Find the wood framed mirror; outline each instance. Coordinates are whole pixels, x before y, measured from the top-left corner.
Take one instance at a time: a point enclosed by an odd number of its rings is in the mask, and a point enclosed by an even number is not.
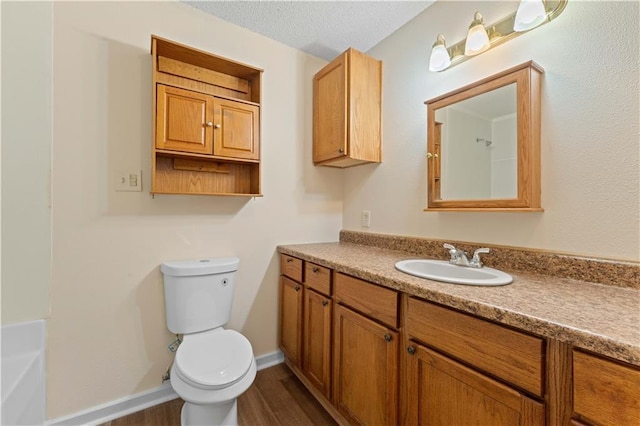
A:
[[[525,63],[433,99],[426,102],[428,123],[427,184],[428,190],[426,211],[543,211],[540,200],[540,135],[541,119],[540,92],[542,68],[533,61]]]

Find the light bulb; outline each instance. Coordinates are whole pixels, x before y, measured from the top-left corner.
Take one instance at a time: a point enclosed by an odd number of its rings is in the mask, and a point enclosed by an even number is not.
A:
[[[513,30],[518,32],[527,31],[536,27],[543,23],[547,18],[546,11],[542,0],[521,0],[515,18],[514,26]]]
[[[451,63],[451,60],[448,52],[446,48],[444,36],[442,34],[438,34],[436,41],[433,45],[432,48],[429,64],[429,70],[434,72],[441,71],[449,67]]]
[[[479,12],[474,13],[474,19],[470,25],[465,46],[465,55],[470,56],[476,55],[489,49],[490,45],[488,34],[484,26],[483,18]]]

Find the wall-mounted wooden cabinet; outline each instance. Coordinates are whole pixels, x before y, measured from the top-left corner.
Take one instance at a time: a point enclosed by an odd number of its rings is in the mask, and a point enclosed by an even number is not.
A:
[[[368,163],[381,163],[381,116],[382,94],[382,62],[353,49],[348,49],[318,72],[314,77],[313,162],[317,165],[340,167],[348,167]]]
[[[161,38],[152,35],[151,51],[153,58],[153,122],[154,142],[152,150],[152,194],[183,194],[261,196],[260,171],[260,111],[262,70],[242,64]]]

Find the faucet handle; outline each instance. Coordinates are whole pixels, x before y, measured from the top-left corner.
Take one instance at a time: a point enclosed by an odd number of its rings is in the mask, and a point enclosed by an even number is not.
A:
[[[471,261],[470,262],[471,266],[479,268],[483,266],[483,265],[480,258],[480,254],[485,254],[490,253],[490,249],[488,248],[479,248],[474,251],[473,257]]]
[[[454,263],[458,261],[459,255],[459,251],[452,245],[448,243],[443,243],[443,247],[449,251],[450,259],[449,263]]]
[[[452,245],[448,243],[444,243],[443,246],[445,249],[452,250],[456,250],[456,248]]]

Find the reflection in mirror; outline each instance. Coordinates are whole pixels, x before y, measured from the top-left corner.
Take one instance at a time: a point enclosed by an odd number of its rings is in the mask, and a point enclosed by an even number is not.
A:
[[[542,211],[540,204],[540,88],[542,68],[530,61],[431,100],[427,101],[428,137],[427,169],[428,183],[427,210],[484,211]]]
[[[435,119],[441,126],[440,134],[441,188],[440,198],[449,200],[466,199],[496,199],[517,197],[517,143],[516,84],[513,83],[497,89],[436,110]]]

